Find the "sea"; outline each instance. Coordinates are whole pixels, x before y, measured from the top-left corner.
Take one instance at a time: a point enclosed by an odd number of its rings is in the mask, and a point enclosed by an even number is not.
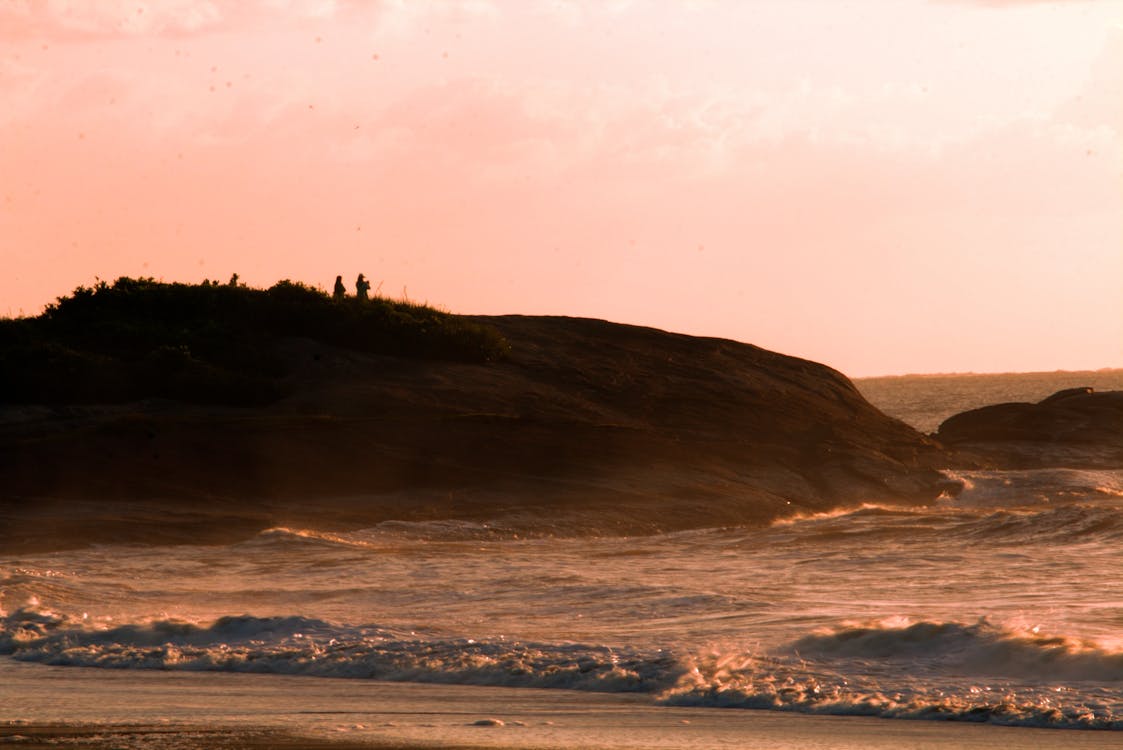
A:
[[[73,550],[14,555],[0,551],[0,674],[17,667],[23,680],[67,672],[58,666],[103,670],[248,673],[258,680],[310,681],[317,678],[555,690],[631,695],[648,705],[681,711],[707,708],[970,722],[1077,730],[1123,730],[1123,467],[1093,470],[1060,467],[1040,470],[948,472],[966,489],[927,506],[903,507],[870,503],[818,515],[793,516],[770,525],[697,529],[647,536],[558,536],[464,521],[390,522],[351,532],[279,526],[226,546],[95,545]],[[929,433],[953,413],[995,402],[1039,400],[1061,388],[1089,385],[1099,390],[1123,389],[1123,370],[999,375],[926,375],[857,380],[857,387],[881,410]]]

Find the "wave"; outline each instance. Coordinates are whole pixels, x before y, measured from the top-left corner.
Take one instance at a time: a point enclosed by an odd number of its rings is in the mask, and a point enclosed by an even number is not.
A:
[[[1123,653],[1092,642],[994,626],[984,620],[972,625],[953,622],[909,622],[901,620],[864,625],[847,625],[802,637],[787,647],[789,657],[762,658],[718,650],[695,656],[685,677],[659,699],[669,705],[780,710],[833,715],[857,715],[904,719],[936,719],[1051,728],[1123,729],[1123,708],[1117,684],[1123,680]],[[963,677],[983,678],[978,682],[964,681]]]
[[[1123,504],[1115,501],[1024,504],[1012,504],[1008,506],[961,504],[956,500],[948,500],[931,506],[897,507],[867,504],[860,507],[823,513],[793,516],[774,523],[768,530],[789,542],[819,543],[844,542],[852,544],[873,539],[894,539],[900,541],[938,541],[942,543],[957,539],[968,542],[1071,544],[1101,542],[1114,546],[1123,539]]]
[[[1071,505],[1032,511],[1022,510],[1004,510],[986,514],[980,517],[961,519],[954,530],[954,534],[967,539],[992,542],[1074,544],[1099,542],[1110,546],[1104,549],[1113,549],[1123,538],[1123,508],[1112,506]]]
[[[962,489],[955,499],[955,504],[961,507],[1005,507],[1054,502],[1109,500],[1123,498],[1123,471],[1116,469],[1093,470],[1062,468],[1021,470],[955,471],[944,471],[949,481],[961,483]]]
[[[410,548],[430,542],[470,542],[519,540],[522,536],[515,530],[498,524],[466,521],[452,519],[421,522],[387,521],[368,528],[338,532],[281,526],[264,529],[248,542],[296,543],[375,550],[395,551],[406,547]]]
[[[963,694],[917,690],[893,691],[846,681],[831,684],[815,677],[776,679],[771,676],[754,680],[741,680],[715,685],[703,681],[671,691],[659,701],[670,706],[757,709],[839,716],[863,716],[892,719],[957,721],[1037,728],[1123,730],[1118,706],[1108,707],[1101,702],[1033,694],[1025,690],[1021,694],[978,686]]]
[[[927,541],[959,539],[969,542],[1068,544],[1098,542],[1117,544],[1123,540],[1123,504],[1113,502],[1018,505],[1007,508],[961,506],[949,501],[932,506],[906,507],[869,504],[815,514],[798,514],[773,522],[768,528],[732,527],[673,532],[633,538],[633,543],[625,552],[613,547],[613,554],[646,554],[648,550],[641,538],[656,546],[663,544],[695,544],[713,547],[742,544],[748,539],[779,535],[784,543],[810,544],[833,543],[853,544],[872,540]],[[278,527],[265,530],[246,544],[307,545],[359,549],[374,552],[396,552],[438,542],[451,549],[458,543],[472,545],[484,542],[510,542],[558,537],[521,534],[500,526],[454,522],[432,522],[420,524],[391,523],[349,532],[334,532]]]
[[[650,692],[667,686],[678,677],[671,654],[651,656],[632,650],[571,643],[543,644],[496,640],[430,638],[373,626],[349,627],[305,617],[222,617],[208,625],[172,620],[155,620],[112,627],[99,627],[29,606],[0,619],[0,654],[51,665],[275,673],[279,674],[502,686],[558,688],[610,692]]]
[[[533,643],[504,639],[447,638],[368,625],[356,627],[300,616],[258,617],[248,615],[224,617],[205,624],[163,619],[107,626],[29,606],[0,617],[0,655],[47,664],[110,668],[246,672],[458,684],[645,693],[664,705],[757,708],[815,713],[872,715],[890,718],[943,719],[1064,728],[1123,728],[1123,707],[1117,684],[1123,681],[1123,653],[1090,642],[998,627],[984,621],[974,624],[892,622],[845,626],[804,636],[776,651],[757,653],[739,648],[636,648],[576,643]],[[957,670],[988,678],[977,685],[954,676]],[[1028,677],[1023,684],[994,683],[995,676]]]
[[[786,495],[799,496],[795,476],[778,478],[771,491],[743,495],[718,476],[684,474],[676,478],[683,491],[659,496],[629,491],[604,503],[578,491],[555,503],[527,494],[478,493],[459,503],[424,494],[354,496],[332,499],[310,497],[290,508],[250,508],[236,513],[228,503],[205,503],[186,509],[171,501],[152,505],[109,500],[72,507],[61,505],[23,528],[18,544],[9,539],[8,552],[33,553],[88,547],[98,539],[113,547],[133,546],[216,545],[268,541],[367,547],[428,541],[469,542],[553,538],[584,538],[664,535],[702,529],[761,529],[769,526],[854,517],[856,510],[910,511],[904,499],[890,500],[878,492],[840,504],[823,498],[809,505],[794,504]],[[963,490],[932,505],[928,510],[1000,510],[1048,505],[1097,504],[1123,506],[1123,470],[1042,469],[1018,471],[948,471],[939,484],[961,486]],[[399,515],[415,516],[426,513],[427,520],[375,520]],[[371,527],[356,529],[360,518],[371,518]],[[883,502],[882,506],[856,504],[857,499]]]
[[[964,674],[1029,678],[1038,681],[1090,681],[1123,682],[1123,651],[1108,649],[1093,641],[1040,634],[1036,628],[1007,629],[983,619],[973,624],[950,622],[915,622],[892,620],[870,624],[848,625],[802,637],[792,645],[794,651],[804,657],[892,660],[905,660],[932,668],[937,664],[940,671]]]

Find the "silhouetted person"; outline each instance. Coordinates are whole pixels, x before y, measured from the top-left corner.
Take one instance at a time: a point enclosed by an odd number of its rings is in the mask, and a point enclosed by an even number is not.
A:
[[[229,281],[228,285],[232,287],[238,287],[239,277],[238,273],[233,273]],[[217,280],[216,283],[217,285]]]
[[[363,300],[367,300],[370,287],[370,283],[365,279],[364,275],[360,273],[356,280],[356,294],[358,299]]]
[[[334,285],[333,292],[333,298],[336,300],[343,300],[346,295],[345,285],[343,284],[341,275],[337,275]]]

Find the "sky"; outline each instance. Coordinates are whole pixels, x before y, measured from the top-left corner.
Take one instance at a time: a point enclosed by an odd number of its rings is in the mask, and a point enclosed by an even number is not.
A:
[[[189,282],[238,276],[254,287],[289,278],[330,289],[336,275],[366,274],[384,296],[428,302],[457,313],[588,316],[746,342],[831,365],[851,376],[932,372],[992,372],[1123,367],[1123,0],[646,0],[0,0],[0,316],[33,315],[80,284],[127,275]]]

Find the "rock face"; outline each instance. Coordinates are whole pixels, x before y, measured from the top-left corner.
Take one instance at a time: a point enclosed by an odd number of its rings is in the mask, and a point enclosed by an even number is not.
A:
[[[280,524],[334,528],[372,525],[385,520],[461,519],[502,526],[518,533],[626,533],[740,523],[761,523],[795,512],[814,512],[862,502],[923,502],[936,498],[949,484],[934,468],[945,456],[938,444],[873,408],[844,376],[826,366],[726,340],[699,338],[588,319],[507,316],[476,319],[497,328],[513,346],[510,361],[494,364],[434,362],[361,354],[303,340],[291,340],[286,353],[294,365],[283,401],[249,410],[153,402],[109,407],[0,409],[0,548],[56,546],[102,540],[220,541]]]
[[[1091,387],[1063,390],[1037,403],[1008,403],[989,406],[957,414],[941,424],[935,437],[948,446],[981,459],[985,464],[1010,467],[1058,466],[1089,467],[1123,467],[1123,391],[1094,392]]]

